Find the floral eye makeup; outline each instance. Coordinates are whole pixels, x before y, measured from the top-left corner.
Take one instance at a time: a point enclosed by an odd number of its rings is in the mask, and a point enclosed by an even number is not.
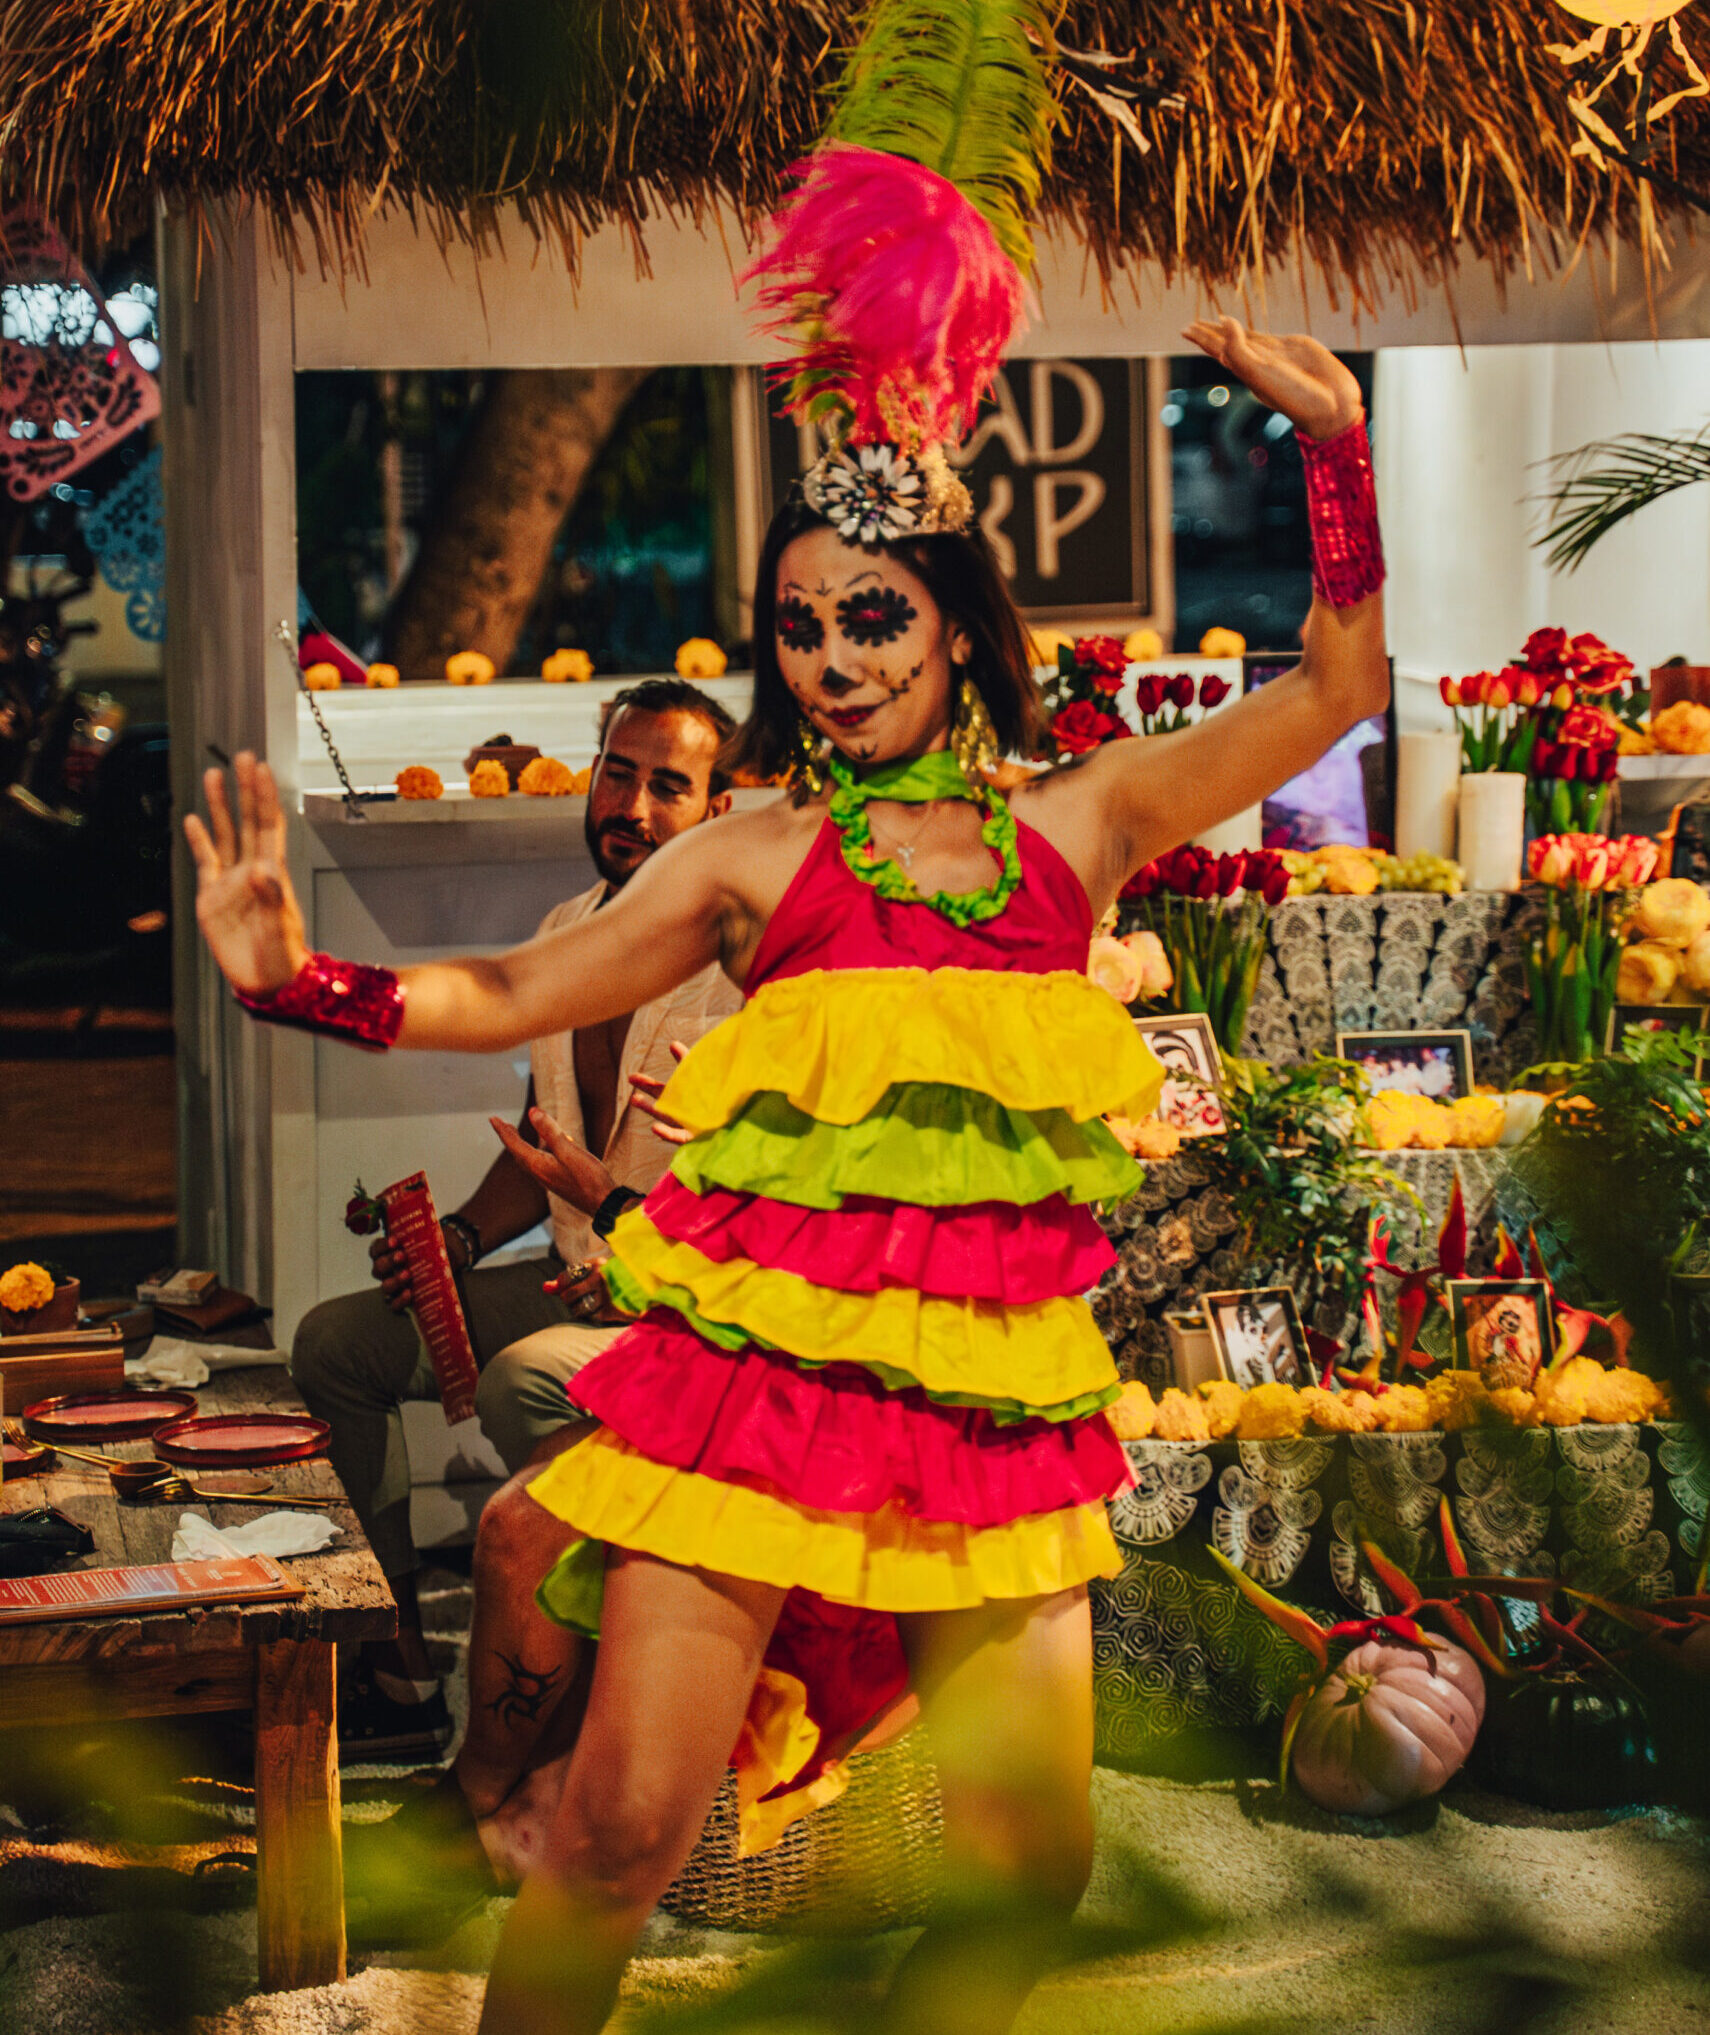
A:
[[[858,591],[837,603],[836,616],[839,628],[850,641],[862,646],[875,646],[894,641],[904,634],[917,617],[917,610],[904,594],[892,587],[876,586]]]
[[[781,643],[788,649],[803,652],[810,652],[820,647],[824,639],[823,625],[812,607],[796,595],[786,595],[777,602],[775,614],[776,632]]]

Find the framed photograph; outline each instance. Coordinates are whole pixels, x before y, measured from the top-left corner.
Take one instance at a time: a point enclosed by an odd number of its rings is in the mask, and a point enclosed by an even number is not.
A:
[[[1262,1383],[1277,1382],[1299,1387],[1313,1382],[1309,1351],[1296,1299],[1290,1287],[1274,1287],[1206,1293],[1200,1299],[1222,1376],[1246,1389]]]
[[[1341,841],[1355,846],[1388,847],[1393,839],[1396,726],[1391,659],[1392,698],[1389,708],[1348,730],[1315,765],[1268,796],[1262,806],[1262,837],[1264,847],[1309,850]],[[1243,690],[1249,694],[1299,666],[1301,653],[1296,651],[1252,652],[1244,657]]]
[[[1166,1077],[1157,1112],[1159,1119],[1178,1128],[1184,1137],[1216,1136],[1226,1131],[1221,1063],[1209,1018],[1202,1014],[1163,1014],[1136,1017],[1134,1026],[1165,1068]]]
[[[1607,1051],[1614,1052],[1628,1032],[1696,1031],[1710,1023],[1710,1014],[1699,1005],[1672,1005],[1654,1006],[1617,1004],[1611,1012],[1605,1045]],[[1701,1056],[1695,1063],[1695,1078],[1702,1074],[1703,1062]]]
[[[1489,1390],[1531,1386],[1541,1367],[1551,1362],[1554,1350],[1553,1323],[1548,1286],[1541,1280],[1463,1279],[1445,1281],[1445,1295],[1450,1312],[1455,1367],[1477,1371]]]
[[[1337,1032],[1336,1054],[1360,1066],[1374,1092],[1397,1091],[1413,1093],[1439,1101],[1454,1101],[1473,1093],[1470,1032],[1464,1030],[1386,1032]]]

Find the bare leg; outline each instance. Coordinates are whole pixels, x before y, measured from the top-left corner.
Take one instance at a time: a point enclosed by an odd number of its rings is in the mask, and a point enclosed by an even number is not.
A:
[[[611,2011],[624,1965],[652,1908],[694,1847],[723,1775],[784,1593],[778,1588],[675,1567],[632,1552],[614,1551],[608,1565],[601,1637],[586,1714],[541,1861],[525,1883],[499,1942],[481,2019],[483,2035],[596,2035]]]
[[[1089,1793],[1093,1737],[1090,1616],[1084,1589],[1043,1599],[991,1604],[974,1611],[902,1618],[900,1622],[939,1769],[944,1809],[946,1896],[941,1916],[925,1931],[899,1969],[884,2025],[888,2035],[1003,2035],[1053,1956],[1087,1882],[1093,1848]]]

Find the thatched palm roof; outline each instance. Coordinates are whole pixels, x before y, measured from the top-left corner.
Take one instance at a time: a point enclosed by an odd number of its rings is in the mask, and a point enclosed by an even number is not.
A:
[[[155,197],[193,208],[241,194],[312,237],[323,262],[355,249],[375,203],[410,207],[444,232],[479,238],[499,203],[514,200],[537,228],[569,237],[612,217],[641,226],[663,206],[699,212],[716,198],[748,222],[776,196],[783,171],[816,136],[828,86],[861,11],[851,0],[0,0],[0,186],[35,198],[89,250],[145,225]],[[1400,270],[1435,276],[1454,260],[1559,267],[1586,238],[1647,238],[1651,218],[1687,210],[1666,182],[1645,194],[1632,174],[1575,158],[1564,71],[1543,45],[1580,27],[1547,0],[1066,0],[1060,36],[1072,49],[1159,52],[1136,72],[1165,98],[1139,112],[1150,152],[1120,145],[1085,93],[1071,87],[1045,209],[1084,238],[1104,267],[1140,259],[1221,284],[1268,260],[1303,259],[1362,292]],[[1657,165],[1679,184],[1710,187],[1710,100],[1682,103],[1662,126]],[[1710,4],[1679,17],[1694,56],[1710,70]]]

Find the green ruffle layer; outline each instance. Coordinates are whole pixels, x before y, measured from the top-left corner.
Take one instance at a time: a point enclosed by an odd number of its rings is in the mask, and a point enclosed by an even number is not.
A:
[[[604,1279],[615,1306],[639,1318],[651,1305],[673,1308],[706,1342],[735,1352],[750,1347],[776,1350],[779,1346],[736,1325],[708,1320],[698,1309],[694,1296],[685,1288],[666,1283],[649,1293],[615,1255],[603,1264]],[[938,1404],[984,1408],[1000,1426],[1037,1418],[1057,1422],[1082,1418],[1101,1410],[1120,1397],[1121,1384],[1114,1384],[1047,1407],[971,1394],[927,1392],[926,1396]],[[792,1363],[810,1370],[838,1361],[856,1363],[892,1391],[922,1390],[917,1378],[884,1364],[852,1353],[832,1359],[816,1359],[783,1350]]]
[[[798,1206],[836,1210],[846,1195],[873,1196],[923,1207],[957,1207],[992,1201],[1028,1207],[1059,1193],[1074,1204],[1121,1201],[1137,1190],[1144,1175],[1100,1119],[1078,1124],[1062,1110],[1016,1111],[973,1089],[911,1082],[889,1088],[874,1112],[848,1128],[820,1123],[774,1091],[755,1096],[730,1123],[683,1146],[672,1168],[676,1177],[697,1193],[713,1188],[758,1194]]]

